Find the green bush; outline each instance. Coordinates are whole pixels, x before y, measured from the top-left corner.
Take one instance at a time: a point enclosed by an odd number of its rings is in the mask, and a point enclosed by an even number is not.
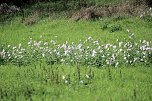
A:
[[[143,17],[144,21],[151,22],[152,22],[152,16],[148,15]]]
[[[110,33],[111,32],[121,31],[122,30],[122,26],[119,24],[113,24],[115,25],[111,25],[109,31],[110,29]]]
[[[112,24],[110,22],[106,21],[102,23],[100,27],[102,30],[109,30],[107,31],[112,32],[121,31],[123,29],[121,24],[116,23]]]

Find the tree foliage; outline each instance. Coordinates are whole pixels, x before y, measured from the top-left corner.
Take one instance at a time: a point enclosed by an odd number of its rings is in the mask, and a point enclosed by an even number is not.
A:
[[[26,5],[26,4],[30,4],[40,2],[57,2],[55,3],[59,2],[64,4],[62,5],[64,5],[68,4],[66,3],[70,1],[73,2],[71,1],[79,2],[81,6],[81,3],[83,3],[87,1],[88,0],[0,0],[0,5],[2,3],[6,3],[14,5],[21,6],[19,7]]]

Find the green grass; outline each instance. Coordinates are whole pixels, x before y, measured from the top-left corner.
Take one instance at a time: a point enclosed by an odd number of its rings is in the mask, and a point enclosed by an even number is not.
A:
[[[46,101],[50,100],[61,101],[59,100],[66,101],[70,101],[74,100],[75,101],[80,100],[84,101],[91,100],[105,100],[103,101],[111,100],[115,101],[122,100],[128,101],[129,100],[136,101],[141,100],[150,101],[152,96],[152,87],[151,83],[152,83],[151,75],[152,71],[151,67],[138,66],[134,68],[129,66],[130,67],[123,66],[120,68],[104,68],[102,69],[92,68],[92,72],[94,73],[94,77],[95,78],[91,79],[91,83],[87,84],[75,83],[74,81],[77,79],[74,79],[73,73],[77,72],[77,70],[75,66],[60,65],[48,66],[45,65],[41,67],[42,66],[37,65],[36,67],[34,66],[25,67],[7,66],[1,66],[0,69],[1,80],[0,83],[1,92],[4,96],[6,92],[7,94],[7,99],[17,99],[14,101],[24,101],[28,99],[26,98],[30,98],[36,101],[40,101],[43,99]],[[64,75],[70,75],[71,80],[71,84],[66,84],[62,81],[58,84],[51,79],[52,73],[48,73],[49,69],[55,71],[57,66],[58,67],[59,75],[63,76]],[[82,81],[83,80],[88,70],[89,69],[83,66],[80,66],[80,72]]]
[[[51,100],[60,101],[72,101],[70,100],[79,101],[77,100],[88,101],[92,100],[99,101],[97,100],[110,101],[108,100],[117,101],[119,100],[126,101],[130,100],[135,101],[143,100],[146,101],[152,101],[152,65],[148,66],[139,64],[135,66],[122,66],[117,68],[109,67],[102,68],[90,67],[95,76],[91,79],[91,83],[81,84],[76,78],[79,76],[74,76],[73,73],[78,73],[77,66],[63,65],[48,65],[40,64],[32,65],[24,67],[23,66],[19,67],[10,64],[8,65],[0,65],[0,100],[9,101],[7,100],[22,101],[29,100],[27,99],[31,98],[35,101],[47,101]],[[145,40],[152,41],[152,23],[138,18],[133,17],[131,18],[124,18],[120,19],[116,18],[103,18],[102,20],[92,21],[82,21],[76,22],[71,20],[63,19],[55,19],[57,20],[49,19],[44,19],[33,25],[26,26],[20,22],[20,18],[16,18],[7,24],[1,25],[0,28],[0,45],[6,45],[10,44],[13,45],[17,45],[21,43],[26,47],[30,37],[36,40],[40,40],[49,41],[52,39],[57,40],[58,43],[62,43],[66,41],[72,42],[76,42],[76,43],[80,40],[84,40],[89,36],[93,37],[93,39],[101,41],[103,43],[111,43],[116,42],[117,39],[122,40],[125,38],[128,39],[128,32],[125,30],[130,29],[131,33],[135,33],[136,38],[139,42],[140,39]],[[85,75],[91,70],[86,66],[80,66],[80,70],[81,78],[85,80]],[[70,84],[65,84],[61,78],[63,75],[70,76],[71,80],[72,80]],[[56,82],[56,77],[50,77],[54,74],[48,72],[51,70],[59,76],[58,80],[62,80],[58,83]],[[117,31],[111,32],[111,31],[115,25],[119,25],[122,29]],[[107,28],[103,29],[102,26],[106,23]],[[40,38],[41,34],[44,37]]]
[[[21,67],[19,68],[15,66],[1,66],[0,69],[1,80],[0,83],[0,87],[3,92],[4,93],[0,92],[3,94],[7,93],[9,95],[7,96],[10,100],[15,98],[14,95],[18,101],[23,100],[21,101],[27,100],[26,97],[29,96],[35,101],[44,99],[46,101],[52,99],[50,100],[61,101],[59,100],[65,101],[69,101],[73,100],[76,101],[80,100],[84,101],[89,100],[105,100],[103,101],[112,100],[116,101],[119,100],[135,100],[133,101],[139,100],[143,100],[150,101],[152,96],[152,87],[151,83],[152,83],[151,75],[152,71],[151,67],[145,67],[139,66],[135,68],[133,67],[126,67],[126,66],[119,68],[111,68],[109,74],[109,70],[108,68],[98,69],[92,68],[92,70],[95,74],[94,73],[94,78],[90,81],[93,83],[85,85],[78,82],[79,83],[63,84],[65,83],[56,84],[55,82],[51,81],[49,77],[53,76],[46,71],[52,67],[50,66],[45,66],[41,69],[40,66],[36,66],[36,70],[35,67]],[[54,68],[58,67],[59,71],[63,71],[58,75],[71,75],[71,79],[75,77],[72,74],[76,72],[77,71],[75,66],[57,65],[56,67],[56,65],[51,68]],[[81,76],[83,79],[88,68],[84,67],[80,67]]]
[[[126,30],[128,29],[132,32],[130,33],[135,33],[137,40],[141,39],[145,39],[146,40],[151,41],[152,37],[152,30],[151,28],[152,24],[151,22],[147,22],[138,18],[125,18],[117,21],[111,18],[104,18],[104,19],[96,21],[81,21],[77,22],[69,20],[59,20],[45,19],[31,26],[25,26],[24,24],[20,23],[19,19],[16,19],[9,24],[8,25],[0,26],[0,43],[3,44],[11,44],[15,45],[19,43],[24,43],[22,44],[27,45],[27,43],[30,37],[37,40],[42,40],[49,41],[52,39],[57,40],[57,42],[62,43],[66,41],[73,42],[77,42],[80,40],[84,40],[88,37],[90,36],[94,38],[92,39],[99,40],[103,43],[114,42],[118,39],[123,40],[124,38],[128,38],[128,33]],[[114,32],[110,32],[110,29],[106,29],[104,30],[100,27],[107,23],[109,27],[110,26],[115,25],[121,25],[119,26],[123,29],[122,30]],[[39,38],[42,34],[43,38]]]
[[[116,4],[121,3],[126,1],[128,0],[88,0],[86,1],[91,1],[96,3],[96,5],[103,5],[112,4]]]

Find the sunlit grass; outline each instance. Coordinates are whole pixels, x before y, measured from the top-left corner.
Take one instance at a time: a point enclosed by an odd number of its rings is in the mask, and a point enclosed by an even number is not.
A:
[[[49,39],[54,39],[58,41],[60,43],[62,43],[66,41],[73,42],[78,42],[79,40],[83,40],[90,36],[94,38],[92,39],[99,40],[104,43],[113,42],[115,42],[117,38],[122,40],[128,37],[127,29],[131,30],[132,33],[135,33],[137,40],[141,39],[145,39],[146,40],[151,41],[152,37],[152,30],[150,26],[152,26],[152,25],[150,22],[146,22],[138,18],[127,18],[120,20],[116,21],[110,18],[109,19],[103,18],[105,19],[94,21],[81,21],[77,22],[69,20],[57,20],[45,19],[33,25],[25,26],[24,24],[20,23],[19,19],[17,19],[13,21],[8,25],[1,25],[0,30],[0,43],[3,44],[11,44],[15,45],[19,43],[23,43],[26,45],[30,37],[34,39],[35,39],[39,40],[41,35],[43,35],[43,39],[47,41],[51,40]],[[122,28],[122,30],[114,32],[110,32],[108,29],[104,30],[100,27],[106,22],[108,23],[108,26],[115,25],[119,24]]]
[[[101,100],[105,101],[110,100],[114,101],[123,100],[132,100],[134,101],[139,100],[152,101],[152,75],[152,66],[147,64],[142,65],[138,64],[134,66],[124,65],[126,66],[120,65],[122,66],[116,68],[108,66],[100,69],[92,66],[76,65],[61,65],[57,64],[53,65],[48,65],[42,62],[38,62],[32,64],[28,66],[22,66],[18,67],[11,64],[3,65],[0,66],[0,99],[8,100],[23,101],[31,99],[35,101],[40,101],[44,100],[48,101],[50,100],[61,101],[70,101],[74,100],[77,101],[79,100],[84,101]],[[33,25],[26,26],[20,22],[20,18],[16,18],[7,24],[2,24],[0,27],[0,45],[17,45],[21,42],[24,47],[26,47],[30,37],[36,40],[40,40],[49,41],[52,39],[62,44],[66,41],[70,43],[74,42],[77,43],[81,40],[83,41],[87,38],[91,36],[94,40],[98,40],[102,43],[115,43],[117,39],[123,40],[128,38],[128,32],[125,30],[129,29],[136,37],[135,41],[144,40],[152,41],[152,28],[151,30],[152,23],[142,20],[143,19],[132,17],[134,18],[126,18],[119,20],[114,19],[116,18],[103,18],[102,20],[92,21],[82,21],[76,22],[71,20],[61,19],[54,20],[52,19],[44,19]],[[93,75],[94,75],[89,82],[84,82],[86,79],[86,75],[90,75],[90,67]],[[111,32],[114,26],[112,25],[119,25],[123,29]],[[62,76],[69,77],[70,74],[71,83],[66,83]],[[102,26],[107,22],[107,28],[103,29]],[[48,70],[52,70],[55,74],[55,77],[51,76],[54,74]],[[80,76],[80,80],[78,79]]]

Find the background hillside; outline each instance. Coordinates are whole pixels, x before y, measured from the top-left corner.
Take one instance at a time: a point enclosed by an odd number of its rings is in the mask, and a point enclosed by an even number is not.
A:
[[[0,22],[5,22],[5,21],[13,19],[13,16],[17,16],[15,15],[22,17],[22,21],[23,21],[31,17],[32,21],[33,20],[37,20],[37,17],[41,19],[45,17],[58,18],[58,17],[67,18],[72,18],[75,20],[84,19],[95,19],[97,18],[106,16],[107,17],[115,15],[124,15],[135,16],[139,16],[144,12],[150,7],[152,3],[151,0],[106,0],[61,0],[23,0],[17,1],[19,0],[2,0],[0,3],[1,4],[0,9],[0,14],[1,14],[0,18]],[[11,5],[15,5],[16,6],[11,6]],[[88,16],[85,18],[84,17],[84,16]],[[9,12],[12,11],[12,13]],[[31,22],[33,23],[35,21]],[[6,3],[8,4],[3,4]]]

